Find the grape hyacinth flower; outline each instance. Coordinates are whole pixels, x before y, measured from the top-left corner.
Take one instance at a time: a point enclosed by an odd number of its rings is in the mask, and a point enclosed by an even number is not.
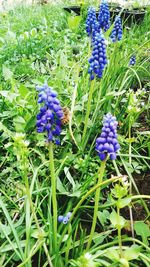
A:
[[[92,35],[92,46],[95,40],[95,37],[97,33],[102,33],[98,22],[96,21],[94,25],[93,24],[92,32],[91,37]]]
[[[61,130],[61,120],[63,117],[63,112],[58,99],[57,98],[57,93],[52,90],[47,84],[42,85],[44,86],[37,86],[37,90],[39,91],[38,98],[38,102],[39,104],[43,103],[43,105],[40,109],[40,111],[38,115],[37,116],[37,122],[36,124],[37,128],[37,132],[41,133],[46,132],[48,142],[55,141],[55,143],[59,145],[60,141],[58,137],[60,136]]]
[[[65,224],[67,224],[72,214],[71,212],[68,212],[67,215],[64,216],[60,215],[58,217],[58,222]]]
[[[104,29],[105,33],[110,27],[110,14],[108,4],[106,0],[103,0],[100,6],[99,14],[98,17],[98,21],[101,29]]]
[[[96,143],[96,150],[98,153],[99,157],[103,162],[106,158],[108,154],[109,155],[111,160],[115,160],[116,158],[116,153],[120,148],[120,146],[117,139],[117,128],[118,122],[116,121],[116,117],[112,116],[109,112],[108,114],[104,116],[103,123],[102,133],[101,133],[100,137],[97,138]]]
[[[131,57],[129,62],[129,66],[134,66],[136,62],[136,56],[134,55],[132,56]]]
[[[113,29],[110,38],[111,36],[112,42],[120,41],[122,38],[122,24],[120,16],[116,16],[114,24],[114,28]]]
[[[106,64],[107,64],[106,51],[106,47],[105,40],[102,34],[100,33],[96,33],[93,44],[93,50],[91,58],[89,60],[90,66],[88,70],[88,72],[90,75],[90,79],[93,80],[94,78],[94,74],[99,78],[101,78]]]
[[[93,30],[94,26],[97,21],[96,16],[96,12],[94,7],[89,7],[88,12],[87,18],[86,21],[86,31],[88,35],[88,36],[92,35]]]

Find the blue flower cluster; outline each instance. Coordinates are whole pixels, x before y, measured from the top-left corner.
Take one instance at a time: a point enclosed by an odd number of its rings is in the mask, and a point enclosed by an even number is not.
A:
[[[129,66],[134,66],[136,62],[136,56],[134,55],[132,56],[131,56],[129,64]]]
[[[112,31],[111,36],[110,36],[113,42],[120,41],[122,38],[122,24],[120,16],[116,16],[114,24],[114,27]]]
[[[99,14],[98,16],[98,20],[100,27],[100,28],[104,29],[105,33],[110,27],[110,14],[108,4],[106,0],[103,0],[100,6]]]
[[[102,133],[101,133],[100,137],[97,138],[96,143],[96,150],[98,153],[99,157],[102,161],[106,159],[107,155],[110,155],[110,159],[113,160],[117,159],[116,158],[116,153],[120,148],[120,146],[117,139],[117,128],[118,122],[116,121],[116,117],[112,116],[109,112],[108,114],[104,116],[103,123]]]
[[[37,86],[37,90],[39,91],[38,98],[38,102],[39,104],[43,103],[44,104],[40,109],[40,111],[38,115],[37,116],[37,122],[36,124],[37,128],[37,132],[41,133],[46,132],[47,134],[47,138],[48,142],[53,141],[55,140],[56,144],[59,144],[61,142],[56,138],[60,135],[61,131],[61,119],[62,119],[64,115],[63,114],[62,108],[61,108],[59,100],[57,98],[57,93],[53,91],[52,90],[47,84],[42,85],[44,86]]]
[[[94,25],[93,25],[91,37],[92,37],[92,46],[94,42],[95,41],[95,37],[97,33],[101,33],[101,30],[98,22],[96,21]]]
[[[71,212],[68,212],[66,216],[61,216],[63,215],[58,216],[58,222],[65,224],[67,224],[72,214]]]
[[[96,12],[94,7],[90,7],[88,10],[88,13],[86,21],[86,31],[88,35],[88,36],[92,35],[93,29],[95,27],[95,23],[97,22],[96,16]]]
[[[107,64],[106,49],[105,39],[101,33],[96,33],[93,44],[93,50],[91,58],[89,60],[90,66],[88,70],[88,72],[90,75],[90,79],[92,80],[94,79],[94,75],[95,73],[98,78],[101,78],[106,64]]]

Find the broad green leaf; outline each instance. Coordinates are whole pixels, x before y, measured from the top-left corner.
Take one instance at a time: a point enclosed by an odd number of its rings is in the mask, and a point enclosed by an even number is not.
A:
[[[118,215],[114,209],[110,215],[110,220],[112,224],[115,228],[119,228],[117,227],[123,228],[126,222],[126,221],[123,217]]]
[[[57,189],[60,193],[65,194],[63,193],[68,194],[60,179],[59,178],[58,176],[57,178]]]
[[[64,170],[66,176],[70,183],[71,183],[73,187],[75,187],[75,183],[73,178],[70,172],[69,173],[69,168],[65,167]]]
[[[0,95],[1,95],[7,99],[11,104],[15,98],[16,99],[19,95],[20,94],[15,93],[11,93],[10,91],[2,90],[4,91],[0,91]]]
[[[77,30],[80,22],[81,21],[81,17],[79,16],[70,17],[72,16],[68,17],[68,25],[71,30]]]
[[[127,198],[119,199],[116,203],[116,205],[119,206],[117,207],[121,209],[122,208],[129,205],[131,201],[131,197],[125,197]]]
[[[11,79],[13,76],[13,72],[8,68],[4,65],[3,64],[2,70],[3,76],[5,80],[5,81],[10,80],[11,80]]]
[[[30,33],[32,37],[35,37],[37,33],[37,29],[36,28],[32,28],[34,29],[31,29]]]
[[[23,98],[26,97],[29,92],[29,91],[26,86],[25,87],[22,83],[18,89],[21,97],[22,95]]]
[[[139,221],[134,223],[134,227],[136,234],[141,236],[142,238],[142,240],[145,245],[149,245],[148,242],[148,237],[150,237],[150,230],[149,226],[142,221]]]
[[[123,187],[118,184],[116,184],[114,188],[114,189],[111,190],[113,195],[114,195],[115,198],[119,198],[120,199],[127,195],[127,188],[125,187]]]
[[[7,237],[9,234],[10,236],[11,230],[10,226],[6,225],[1,223],[0,228],[1,226],[1,230],[2,230],[0,234],[2,239],[4,238],[7,233]],[[5,233],[5,234],[4,235],[4,233]]]
[[[104,225],[107,221],[109,219],[109,215],[110,215],[108,211],[107,210],[103,210],[101,213],[99,210],[98,214],[98,218],[101,224]]]
[[[26,123],[23,117],[19,116],[18,116],[14,118],[13,121],[15,128],[16,132],[24,132],[25,125]]]
[[[116,249],[111,248],[107,249],[107,250],[105,255],[109,258],[115,260],[117,260],[118,262],[119,258],[119,253]]]
[[[141,248],[137,245],[132,245],[132,246],[126,249],[124,253],[124,258],[129,261],[135,259],[137,259],[139,257]]]

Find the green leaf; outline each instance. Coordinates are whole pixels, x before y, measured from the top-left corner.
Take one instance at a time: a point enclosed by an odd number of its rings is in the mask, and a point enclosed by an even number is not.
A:
[[[110,248],[106,250],[106,256],[111,259],[116,260],[118,261],[119,259],[119,253],[116,249]]]
[[[141,248],[137,245],[132,245],[132,246],[126,249],[124,253],[124,258],[129,261],[135,259],[137,259],[139,257]]]
[[[1,233],[0,233],[2,240],[5,236],[6,235],[10,235],[11,231],[11,230],[10,226],[6,225],[1,223],[0,225],[1,229]],[[5,233],[5,234],[4,235],[4,233]]]
[[[18,249],[20,253],[18,256],[20,256],[20,257],[23,261],[24,257],[24,256],[20,241],[20,239],[14,226],[9,214],[8,209],[7,211],[6,207],[1,198],[0,199],[0,206],[3,211],[4,214],[6,218],[11,229],[15,240],[18,247]],[[5,232],[2,232],[6,235],[4,236],[7,236]]]
[[[64,170],[66,176],[70,183],[71,183],[73,187],[75,187],[75,183],[73,178],[70,172],[69,173],[69,168],[65,167]]]
[[[4,97],[11,103],[12,103],[14,99],[15,99],[20,95],[16,93],[11,93],[10,91],[2,90],[4,91],[0,91],[0,94]]]
[[[26,123],[23,117],[19,116],[18,116],[14,118],[13,121],[15,128],[16,132],[24,132],[25,125]]]
[[[81,21],[81,17],[79,16],[75,16],[73,17],[68,17],[68,25],[71,30],[77,30],[80,22]]]
[[[121,209],[122,208],[126,206],[128,206],[131,201],[131,197],[125,197],[127,198],[119,199],[116,203],[116,205],[119,206],[117,207]]]
[[[29,92],[29,89],[28,91],[27,87],[22,84],[21,84],[19,88],[18,89],[19,92],[21,97],[24,97],[22,98],[26,97]]]
[[[118,215],[114,209],[110,215],[110,220],[112,224],[115,228],[120,228],[118,227],[123,228],[126,222],[126,221],[123,217]]]
[[[8,68],[4,65],[3,64],[2,70],[3,76],[5,80],[5,81],[10,80],[11,80],[11,79],[13,76],[13,72]]]
[[[118,184],[116,184],[114,188],[114,189],[111,190],[113,195],[114,195],[115,198],[119,198],[120,199],[125,196],[127,195],[127,188],[125,187],[123,187]]]
[[[141,236],[142,238],[143,243],[148,246],[149,245],[148,240],[147,238],[150,237],[150,231],[149,226],[142,221],[139,221],[134,223],[134,227],[136,234]]]
[[[101,213],[99,210],[98,214],[98,218],[100,222],[102,225],[103,227],[104,225],[107,221],[109,219],[109,215],[110,215],[108,211],[107,210],[103,210]]]
[[[60,179],[59,178],[58,176],[57,178],[57,189],[60,193],[64,194],[68,194],[68,193],[62,183]]]

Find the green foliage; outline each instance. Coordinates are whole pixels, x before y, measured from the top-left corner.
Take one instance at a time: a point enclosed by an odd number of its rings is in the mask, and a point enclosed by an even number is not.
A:
[[[137,235],[142,237],[142,240],[145,245],[148,245],[149,244],[148,239],[150,236],[150,229],[148,225],[141,221],[137,221],[139,222],[135,222],[134,227],[135,230]]]
[[[112,44],[109,38],[109,32],[106,33],[108,65],[101,80],[95,80],[86,135],[83,141],[83,133],[89,90],[88,62],[91,52],[90,41],[85,32],[85,20],[87,12],[87,3],[83,3],[83,8],[81,16],[67,15],[59,5],[36,5],[32,7],[20,7],[0,14],[0,158],[0,217],[0,266],[20,266],[30,267],[36,264],[37,267],[43,266],[80,266],[84,267],[107,266],[150,266],[149,236],[149,210],[146,202],[139,197],[138,204],[146,211],[147,215],[143,212],[142,220],[134,223],[135,239],[131,238],[131,233],[126,232],[128,222],[126,216],[128,207],[133,207],[137,205],[129,191],[129,182],[132,181],[135,194],[140,194],[141,188],[136,186],[137,176],[142,178],[148,174],[150,154],[150,143],[149,124],[150,120],[149,105],[149,29],[150,15],[149,10],[142,25],[131,25],[131,28],[124,26],[123,40],[116,45]],[[58,215],[63,215],[70,211],[75,213],[68,224],[58,224],[58,231],[54,233],[52,205],[52,191],[50,179],[48,148],[43,135],[36,132],[36,117],[38,110],[36,85],[41,85],[46,82],[57,91],[62,106],[70,109],[69,125],[63,125],[60,147],[54,146],[55,175],[57,184],[57,201]],[[111,111],[119,120],[118,137],[121,149],[115,163],[108,161],[104,174],[97,214],[98,218],[96,228],[91,247],[85,253],[85,246],[89,239],[89,235],[93,213],[95,187],[100,163],[95,151],[95,140],[101,131],[103,115]],[[129,59],[132,54],[136,54],[136,65],[129,68]],[[54,234],[57,239],[57,250],[53,245]],[[122,242],[122,255],[118,245],[119,237]],[[121,230],[125,231],[125,235],[121,234]],[[128,177],[120,175],[125,173]]]

